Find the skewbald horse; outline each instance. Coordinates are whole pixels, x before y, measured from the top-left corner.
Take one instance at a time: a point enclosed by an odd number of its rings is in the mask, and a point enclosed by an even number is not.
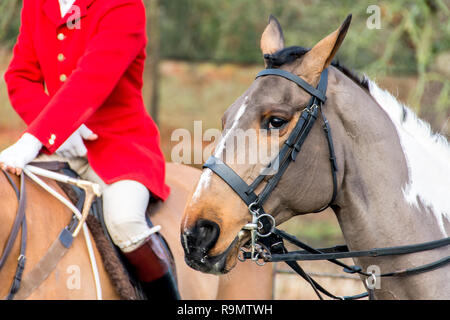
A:
[[[343,41],[350,24],[350,15],[336,31],[319,41],[311,50],[298,47],[285,48],[283,33],[279,22],[272,15],[261,39],[261,48],[266,63],[300,77],[315,88],[324,69],[328,68],[327,99],[322,108],[331,128],[337,164],[337,196],[330,206],[336,215],[350,251],[415,244],[446,238],[450,233],[450,202],[448,196],[450,177],[450,148],[445,138],[431,133],[429,126],[416,117],[414,113],[368,79],[359,80],[344,68],[331,62]],[[181,231],[186,260],[195,269],[214,274],[230,272],[236,265],[239,248],[250,240],[249,231],[242,229],[252,218],[246,205],[224,180],[207,168],[202,173],[194,195],[189,202],[182,221]],[[247,151],[246,159],[250,158],[247,150],[237,149],[233,141],[238,132],[268,130],[268,134],[258,136],[258,145],[271,145],[275,136],[280,148],[289,136],[311,96],[296,84],[278,76],[271,75],[257,78],[243,95],[227,109],[222,119],[225,133],[219,142],[214,156],[229,166],[245,183],[250,184],[256,179],[267,164],[242,164],[226,156],[230,154],[237,155]],[[330,171],[330,156],[327,140],[320,125],[315,124],[311,129],[295,161],[291,163],[264,205],[264,211],[271,214],[279,225],[293,216],[314,212],[327,205],[333,197],[333,180]],[[438,269],[408,277],[383,278],[380,288],[375,290],[375,299],[450,299],[450,264]],[[354,258],[354,263],[366,270],[375,264],[383,273],[422,266],[450,255],[448,246],[434,250],[401,256]],[[254,192],[258,195],[266,184],[266,178]]]

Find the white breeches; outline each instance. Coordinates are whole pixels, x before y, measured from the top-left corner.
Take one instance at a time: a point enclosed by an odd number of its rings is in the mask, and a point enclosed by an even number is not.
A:
[[[141,245],[147,237],[154,232],[147,224],[146,219],[146,211],[150,196],[149,190],[142,184],[136,181],[130,180],[123,180],[107,185],[101,179],[90,166],[86,158],[72,158],[68,159],[54,154],[50,156],[46,155],[40,155],[35,161],[61,161],[68,162],[71,168],[83,179],[97,183],[101,185],[103,192],[103,210],[105,223],[108,230],[113,241],[122,251],[127,252],[132,251]]]

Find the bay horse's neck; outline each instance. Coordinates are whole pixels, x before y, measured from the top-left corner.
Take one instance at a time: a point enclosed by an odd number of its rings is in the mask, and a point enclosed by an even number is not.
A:
[[[337,81],[329,97],[337,104],[333,107],[340,124],[333,132],[335,141],[339,141],[344,155],[344,174],[335,211],[346,241],[351,250],[357,250],[417,243],[440,239],[446,237],[446,232],[450,232],[448,224],[443,232],[436,215],[431,209],[419,201],[419,206],[412,205],[405,197],[404,190],[410,179],[407,160],[396,128],[389,116],[377,103],[368,92],[340,72],[336,72]],[[381,290],[375,290],[378,298],[437,298],[450,297],[449,267],[416,276],[400,279],[381,279]],[[366,268],[371,265],[379,266],[382,273],[422,265],[439,259],[449,254],[450,248],[396,257],[361,259],[354,261]],[[440,283],[447,278],[446,284]]]

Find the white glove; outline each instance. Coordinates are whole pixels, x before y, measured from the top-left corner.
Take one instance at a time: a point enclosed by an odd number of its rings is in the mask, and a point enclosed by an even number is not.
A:
[[[2,169],[19,175],[24,166],[35,159],[43,145],[37,138],[32,135],[28,133],[24,133],[20,139],[16,143],[4,150],[0,154],[0,165]]]
[[[72,134],[56,151],[57,154],[66,158],[82,157],[87,154],[87,150],[84,144],[83,139],[92,141],[97,139],[97,135],[95,134],[88,128],[84,124],[79,127],[79,129]]]

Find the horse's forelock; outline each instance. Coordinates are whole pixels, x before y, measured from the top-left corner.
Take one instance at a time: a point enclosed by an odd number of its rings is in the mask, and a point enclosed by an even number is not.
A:
[[[278,51],[273,54],[269,54],[263,55],[267,63],[267,68],[274,68],[279,67],[285,64],[292,62],[306,54],[310,49],[305,47],[297,46],[291,46]]]

